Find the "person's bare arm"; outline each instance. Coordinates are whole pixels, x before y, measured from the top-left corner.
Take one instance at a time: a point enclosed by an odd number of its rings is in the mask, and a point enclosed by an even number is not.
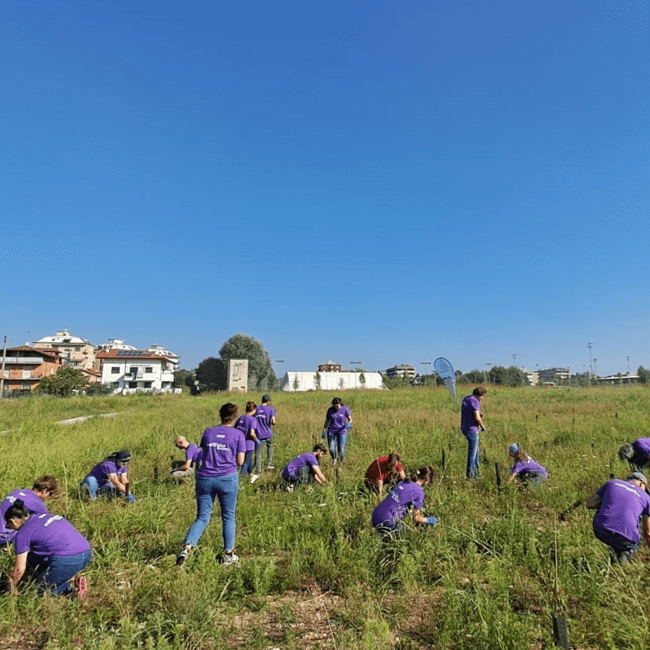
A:
[[[327,485],[328,483],[327,479],[326,479],[321,470],[319,466],[313,465],[315,466],[311,466],[311,468],[314,474],[315,481],[320,484],[323,485]]]
[[[507,482],[509,483],[513,482],[516,478],[517,477],[517,473],[513,472],[512,471],[510,475],[508,478]]]
[[[250,429],[249,432],[249,434],[251,438],[256,444],[259,442],[259,438],[258,437],[255,429]]]
[[[128,472],[124,472],[126,473],[119,474],[118,476],[122,484],[125,485],[128,483]]]
[[[474,419],[476,423],[479,427],[484,428],[485,426],[483,421],[481,412],[475,409],[474,414]]]
[[[111,473],[108,478],[118,491],[125,493],[126,489],[125,485],[121,481],[115,473]]]
[[[9,586],[11,591],[13,591],[23,576],[26,570],[27,560],[27,554],[29,553],[25,552],[15,556],[15,562],[13,570],[9,578]]]
[[[236,457],[237,466],[240,467],[243,465],[245,458],[245,453],[241,452],[237,452]]]
[[[594,493],[594,494],[590,496],[585,505],[589,509],[595,509],[599,508],[599,507],[602,502],[602,498],[598,494]]]
[[[642,516],[641,527],[641,532],[647,546],[650,547],[650,517],[646,516]]]
[[[381,500],[383,496],[383,487],[384,483],[383,479],[378,479],[376,483],[377,487],[377,491],[378,497]]]
[[[398,473],[399,476],[402,481],[406,480],[407,478],[404,469],[400,469]]]
[[[415,523],[423,524],[427,524],[427,518],[423,517],[420,510],[414,510],[413,514]]]

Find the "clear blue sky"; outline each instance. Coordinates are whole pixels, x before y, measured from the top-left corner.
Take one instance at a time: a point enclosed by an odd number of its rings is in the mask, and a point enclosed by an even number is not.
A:
[[[0,213],[4,238],[0,247],[0,333],[18,345],[64,328],[97,344],[116,337],[143,348],[155,342],[178,352],[186,369],[215,354],[225,339],[240,331],[262,340],[278,370],[311,370],[330,359],[345,365],[358,360],[370,371],[403,362],[416,364],[444,355],[460,370],[513,363],[531,368],[567,365],[580,372],[589,365],[588,342],[592,342],[599,375],[650,363],[648,276],[650,77],[649,3],[548,0],[542,2],[494,1],[271,2],[4,0],[0,25]]]

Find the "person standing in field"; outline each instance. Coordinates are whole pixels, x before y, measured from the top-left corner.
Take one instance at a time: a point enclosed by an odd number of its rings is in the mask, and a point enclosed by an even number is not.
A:
[[[245,456],[245,443],[244,434],[234,427],[238,414],[238,405],[227,403],[220,408],[221,425],[207,429],[201,439],[202,462],[196,473],[196,486],[197,516],[186,536],[183,548],[177,557],[176,564],[180,566],[186,561],[192,548],[196,546],[211,518],[215,499],[219,500],[221,512],[224,553],[220,557],[221,564],[230,565],[239,561],[239,557],[234,553],[236,526],[236,510],[238,491],[239,468],[243,464]]]
[[[512,443],[509,447],[509,456],[514,459],[514,464],[508,479],[509,483],[515,480],[520,483],[527,485],[538,484],[543,482],[549,477],[546,469],[526,454],[523,448],[517,443]]]
[[[372,524],[379,534],[385,537],[392,536],[399,536],[404,531],[404,524],[403,520],[408,512],[412,507],[414,520],[416,524],[436,525],[439,521],[434,517],[424,517],[421,513],[425,497],[424,490],[432,481],[434,477],[434,469],[430,466],[423,466],[411,475],[410,480],[400,481],[388,495],[374,510],[372,516]]]
[[[9,579],[10,592],[14,590],[24,575],[28,565],[35,570],[34,577],[42,593],[46,591],[58,595],[75,595],[80,599],[85,599],[87,592],[86,577],[78,577],[73,583],[72,578],[88,564],[91,558],[91,550],[88,541],[62,516],[46,513],[40,514],[32,514],[21,499],[17,499],[4,514],[8,527],[16,531],[15,541],[15,564]]]
[[[18,499],[22,500],[25,507],[30,514],[49,514],[48,507],[42,502],[46,499],[57,496],[60,491],[59,481],[53,476],[47,475],[39,478],[35,481],[31,490],[27,489],[18,489],[13,491],[4,499],[0,505],[0,545],[6,545],[13,541],[16,535],[16,531],[7,527],[5,517],[6,512]]]
[[[398,477],[403,481],[407,479],[403,466],[398,455],[393,452],[387,456],[382,456],[371,463],[366,472],[364,480],[365,487],[378,495],[379,499],[383,499],[383,489],[385,484],[388,483],[388,489],[392,488],[391,483]]]
[[[124,496],[131,502],[135,501],[134,495],[127,490],[128,476],[128,463],[131,458],[131,453],[125,449],[112,454],[96,465],[84,479],[81,484],[82,491],[86,492],[91,500],[95,500],[98,496]]]
[[[288,491],[293,491],[294,486],[309,484],[315,482],[321,485],[327,485],[328,481],[322,473],[319,466],[319,461],[327,455],[327,449],[321,444],[314,445],[313,452],[303,454],[290,461],[284,468],[282,472],[282,478],[287,487]]]
[[[642,470],[650,464],[650,438],[639,438],[631,443],[621,446],[619,450],[619,456],[621,460],[627,460],[633,470]]]
[[[598,510],[593,522],[594,533],[597,539],[610,547],[613,556],[619,563],[628,563],[640,545],[639,520],[641,518],[641,532],[644,540],[650,548],[650,498],[646,492],[648,483],[645,475],[640,472],[633,472],[625,481],[618,479],[609,480],[594,493],[586,502],[586,508]]]
[[[479,431],[485,431],[485,426],[482,418],[481,407],[481,403],[485,396],[487,391],[482,385],[474,389],[471,395],[466,396],[462,401],[461,408],[461,431],[465,437],[468,443],[466,475],[468,479],[476,479],[480,478],[479,448]]]
[[[262,397],[262,404],[258,406],[255,412],[255,418],[257,419],[256,434],[260,444],[256,445],[255,454],[255,473],[251,475],[251,482],[255,482],[260,476],[262,472],[262,455],[265,447],[267,451],[267,470],[271,470],[275,469],[273,465],[273,432],[272,428],[276,423],[276,410],[270,405],[271,399],[270,395],[264,394]]]
[[[244,478],[251,473],[251,483],[253,483],[252,464],[256,446],[260,444],[256,433],[257,421],[255,414],[257,406],[253,400],[246,403],[246,413],[238,418],[234,428],[241,430],[245,437],[246,449],[244,462],[240,470],[240,478]]]
[[[185,450],[185,461],[173,461],[172,466],[171,475],[175,478],[184,478],[194,475],[195,467],[200,464],[201,456],[201,449],[195,444],[189,443],[185,436],[178,436],[175,441],[175,445],[177,449]]]
[[[323,431],[323,437],[327,437],[329,449],[332,459],[332,464],[343,463],[345,459],[345,455],[349,430],[352,426],[352,415],[348,407],[343,404],[341,398],[335,397],[327,411]]]

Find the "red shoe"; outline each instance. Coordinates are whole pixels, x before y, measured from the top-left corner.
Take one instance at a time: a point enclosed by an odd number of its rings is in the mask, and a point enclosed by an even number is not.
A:
[[[86,576],[80,576],[75,579],[76,596],[78,600],[85,600],[88,594],[88,582]]]

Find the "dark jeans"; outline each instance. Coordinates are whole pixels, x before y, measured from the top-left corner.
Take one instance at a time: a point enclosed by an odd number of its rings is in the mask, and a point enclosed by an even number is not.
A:
[[[619,534],[593,525],[594,533],[597,539],[610,547],[617,560],[621,563],[626,563],[630,562],[633,555],[637,550],[639,546],[639,542],[633,542]]]
[[[294,476],[285,476],[284,473],[282,477],[285,482],[292,485],[303,485],[310,484],[314,482],[314,475],[307,464],[299,469],[298,473]]]
[[[39,585],[39,591],[42,592],[48,591],[54,594],[66,594],[74,589],[72,578],[90,562],[91,556],[91,550],[85,552],[77,555],[62,557],[39,558],[38,556],[29,556],[29,566],[34,568],[34,579]]]
[[[240,469],[240,477],[244,477],[251,473],[253,466],[253,458],[255,453],[255,449],[245,452],[245,457],[244,462]]]

